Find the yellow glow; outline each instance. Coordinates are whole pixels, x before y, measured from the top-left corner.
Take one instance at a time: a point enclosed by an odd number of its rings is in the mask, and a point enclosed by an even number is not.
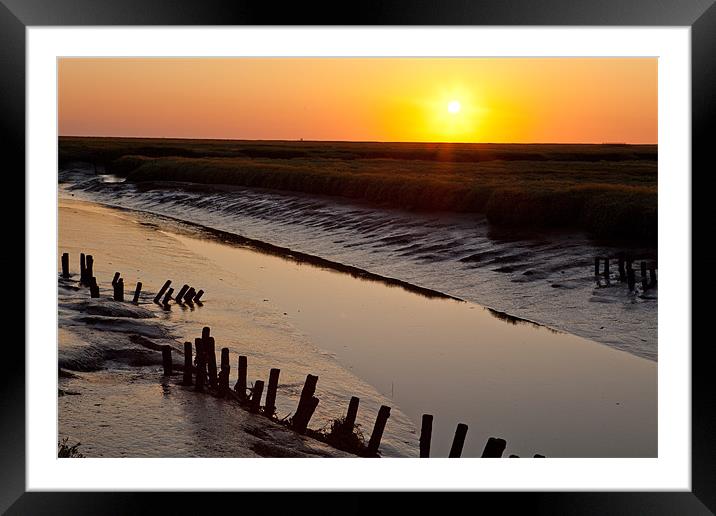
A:
[[[461,105],[459,101],[455,100],[448,102],[448,108],[447,106],[448,112],[455,114],[458,113],[461,109]]]

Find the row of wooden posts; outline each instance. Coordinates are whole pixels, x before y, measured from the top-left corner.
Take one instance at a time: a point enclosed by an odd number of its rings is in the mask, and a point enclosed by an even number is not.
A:
[[[277,422],[286,424],[300,434],[310,433],[315,437],[321,437],[319,433],[308,430],[308,424],[320,400],[315,396],[318,376],[310,374],[306,377],[296,410],[290,419],[278,420],[276,413],[276,400],[280,369],[274,367],[270,370],[265,401],[261,407],[264,384],[263,380],[256,380],[252,387],[248,387],[248,357],[243,355],[238,357],[238,377],[232,391],[229,385],[230,370],[229,349],[225,347],[221,349],[220,362],[217,370],[215,339],[211,336],[209,327],[203,327],[202,336],[194,339],[194,345],[188,341],[184,343],[184,360],[182,385],[189,386],[194,385],[196,392],[208,392],[218,397],[232,398],[253,413],[261,414]],[[391,410],[389,406],[381,405],[368,444],[362,449],[346,449],[337,444],[342,438],[353,433],[357,416],[360,398],[352,396],[346,414],[338,428],[339,434],[326,441],[341,449],[367,457],[377,457],[380,444]],[[429,414],[423,414],[420,438],[420,458],[430,457],[433,416]],[[461,458],[468,427],[465,423],[458,423],[449,454],[450,458]],[[489,437],[482,454],[483,458],[501,457],[506,447],[505,439]],[[170,377],[173,373],[172,348],[166,344],[162,347],[164,375]],[[192,362],[193,350],[196,356]]]
[[[200,305],[204,290],[197,291],[185,283],[173,299],[174,288],[170,288],[171,280],[167,280],[154,298],[155,303],[168,307],[172,298],[176,303],[196,304]],[[89,286],[91,298],[99,298],[99,287],[93,269],[94,263],[93,256],[80,253],[80,284]],[[113,290],[113,300],[118,301],[124,301],[124,280],[119,272],[115,272],[112,282]],[[69,253],[63,253],[61,261],[62,265],[62,278],[70,279]],[[137,282],[132,300],[133,304],[138,304],[143,285],[142,282]]]
[[[628,255],[621,253],[616,256],[619,278],[620,282],[627,282],[630,291],[634,291],[636,284],[636,274],[633,267],[634,259]],[[656,265],[652,262],[648,264],[643,259],[640,263],[640,276],[643,292],[656,286],[657,282],[656,271]],[[594,272],[596,279],[603,275],[606,280],[610,280],[610,257],[598,257],[594,257]],[[600,269],[600,263],[603,263],[603,269]]]

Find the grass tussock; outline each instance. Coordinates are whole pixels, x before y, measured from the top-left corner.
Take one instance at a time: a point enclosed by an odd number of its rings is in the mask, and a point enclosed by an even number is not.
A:
[[[209,185],[230,185],[345,197],[401,209],[484,213],[491,223],[504,226],[582,229],[598,237],[656,242],[657,231],[657,175],[656,146],[604,145],[389,144],[377,143],[196,141],[192,140],[91,139],[70,138],[60,140],[60,160],[100,162],[109,172],[124,176],[131,182],[144,183],[172,181]]]
[[[79,447],[81,443],[77,443],[73,445],[68,445],[68,437],[64,437],[61,441],[58,441],[58,458],[82,458],[85,456],[78,451],[78,446]]]

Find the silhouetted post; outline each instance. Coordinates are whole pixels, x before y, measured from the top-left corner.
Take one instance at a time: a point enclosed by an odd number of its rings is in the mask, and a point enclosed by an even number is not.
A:
[[[506,441],[503,439],[490,437],[487,442],[484,449],[481,458],[501,458],[506,446]]]
[[[133,302],[134,304],[138,304],[141,291],[142,287],[142,282],[137,282],[133,298]]]
[[[162,355],[164,372],[164,376],[171,376],[172,372],[172,366],[171,347],[168,345],[163,345],[162,348]]]
[[[97,282],[96,277],[92,277],[90,280],[90,292],[91,298],[99,298],[99,288]]]
[[[603,268],[604,273],[604,277],[609,280],[610,272],[610,262],[609,257],[605,257],[604,260],[604,270]]]
[[[270,418],[275,412],[276,408],[275,404],[276,400],[278,382],[280,373],[280,369],[276,368],[272,368],[270,371],[268,385],[264,410],[264,414]]]
[[[656,270],[655,266],[653,266],[649,268],[650,278],[649,285],[652,287],[656,286],[657,282],[656,274]]]
[[[174,291],[174,289],[170,287],[166,292],[166,293],[162,301],[163,306],[167,306],[169,305],[169,301],[172,299],[172,295]]]
[[[80,253],[80,283],[83,284],[85,283],[87,278],[86,275],[86,258],[84,253]]]
[[[257,380],[254,384],[251,397],[250,410],[253,412],[258,413],[260,408],[260,404],[262,393],[263,393],[264,383],[262,380]]]
[[[241,401],[246,401],[247,377],[247,356],[239,356],[238,365],[238,378],[236,383],[234,389],[238,395]]]
[[[367,450],[368,455],[376,455],[378,451],[381,439],[388,419],[390,415],[390,407],[382,405],[379,410],[368,445]]]
[[[85,284],[89,284],[90,278],[93,277],[93,256],[91,255],[87,255],[86,258],[86,266],[85,273],[86,277],[84,283]]]
[[[184,284],[179,291],[175,297],[176,302],[181,303],[184,295],[188,289],[190,287],[186,284]]]
[[[315,393],[316,386],[318,377],[314,375],[308,374],[305,381],[295,415],[298,416],[301,414],[306,405],[310,400]]]
[[[217,372],[217,366],[215,350],[215,341],[213,337],[207,337],[209,338],[205,341],[205,345],[204,349],[206,350],[207,358],[208,373],[209,377],[209,383],[212,388],[216,389],[218,385]]]
[[[206,326],[202,328],[202,337],[201,335],[202,340],[206,341],[210,336],[210,327]]]
[[[465,423],[458,423],[456,430],[449,454],[449,458],[460,458],[461,456],[468,427]]]
[[[195,295],[196,295],[196,290],[192,287],[187,290],[187,291],[183,297],[184,302],[187,303],[192,303]]]
[[[600,259],[599,257],[595,257],[594,260],[594,266],[595,276],[599,276],[599,267]]]
[[[645,261],[641,261],[640,266],[641,277],[642,285],[643,290],[646,290],[648,287],[647,268],[647,265]]]
[[[193,301],[195,302],[199,302],[204,293],[204,291],[203,290],[199,290],[194,297]]]
[[[618,263],[619,281],[623,283],[626,279],[625,262],[623,253],[620,253],[618,257]]]
[[[634,291],[635,287],[635,273],[632,267],[627,269],[627,273],[628,287],[629,291]]]
[[[347,435],[352,434],[354,428],[358,409],[360,400],[358,397],[352,396],[350,400],[346,416],[344,420],[343,428],[343,432]]]
[[[196,361],[197,367],[196,366],[195,391],[204,392],[204,385],[206,377],[206,362],[203,348],[204,342],[202,338],[195,338]]]
[[[124,283],[122,278],[120,278],[114,286],[114,300],[117,301],[124,301]]]
[[[156,295],[154,299],[154,302],[158,304],[160,301],[165,292],[169,287],[170,283],[171,285],[171,280],[167,280]]]
[[[188,386],[192,385],[192,346],[191,342],[184,342],[184,365],[183,378],[182,385]]]
[[[70,278],[69,267],[69,253],[63,253],[61,260],[62,264],[62,277],[66,279]]]
[[[432,428],[433,420],[433,416],[428,414],[423,414],[422,419],[420,439],[420,458],[429,458],[430,454],[431,440]]]
[[[115,272],[113,279],[111,283],[114,287],[118,282],[121,274],[119,273],[121,272]]]
[[[220,372],[219,375],[219,391],[222,396],[225,396],[229,389],[229,377],[230,373],[229,352],[229,348],[222,348],[221,351]]]
[[[292,420],[292,426],[295,431],[301,434],[305,433],[309,422],[319,402],[318,398],[312,395],[303,405],[300,413],[297,411]]]

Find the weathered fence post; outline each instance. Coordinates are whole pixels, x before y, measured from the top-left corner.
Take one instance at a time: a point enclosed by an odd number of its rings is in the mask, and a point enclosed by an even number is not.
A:
[[[80,253],[80,284],[84,284],[86,281],[86,258],[84,253]]]
[[[458,423],[456,430],[449,454],[449,458],[460,458],[463,448],[468,428],[466,424],[462,423]]]
[[[225,347],[221,349],[220,373],[219,374],[219,391],[221,396],[225,396],[229,389],[230,364],[229,361],[229,349]]]
[[[275,405],[277,393],[278,382],[280,373],[280,369],[276,368],[272,368],[270,371],[264,411],[264,415],[271,417],[275,413],[276,409]]]
[[[208,337],[207,341],[205,341],[205,348],[207,355],[207,361],[209,380],[210,387],[216,389],[218,385],[217,372],[217,366],[215,350],[215,341],[213,337]]]
[[[90,278],[94,276],[93,271],[93,256],[91,255],[86,255],[86,262],[85,275],[86,275],[85,279],[84,284],[88,284],[90,280]]]
[[[171,347],[168,345],[162,345],[162,358],[163,362],[164,376],[171,376],[173,371],[172,370],[172,364]]]
[[[379,410],[374,426],[367,448],[367,452],[369,456],[373,456],[377,454],[384,430],[388,419],[390,415],[390,407],[382,405]]]
[[[120,278],[116,283],[114,286],[114,300],[117,301],[124,301],[124,283],[122,278]]]
[[[432,428],[433,420],[433,416],[428,414],[423,414],[422,419],[420,439],[420,458],[429,458],[430,454],[431,440]]]
[[[66,279],[70,278],[69,265],[69,253],[63,253],[62,256],[61,260],[62,264],[62,277]]]
[[[160,301],[165,292],[169,287],[170,283],[171,285],[171,280],[167,280],[156,295],[153,301],[158,304],[159,304]]]
[[[206,377],[206,361],[203,347],[204,343],[203,339],[199,338],[195,338],[196,361],[197,367],[196,366],[195,391],[204,392],[204,385]]]
[[[358,397],[352,396],[350,400],[348,408],[342,429],[344,434],[348,435],[352,434],[354,429],[360,400]]]
[[[184,302],[187,303],[191,304],[193,301],[194,297],[196,294],[195,288],[191,287],[185,294],[183,297]]]
[[[170,287],[166,292],[166,293],[162,301],[163,306],[168,306],[171,299],[172,299],[172,295],[174,291],[174,289]]]
[[[234,387],[235,392],[237,393],[241,401],[246,401],[247,377],[247,356],[239,356],[238,365],[238,378],[236,383]]]
[[[179,291],[175,297],[175,299],[177,303],[181,303],[184,295],[188,289],[190,287],[186,284],[184,284]]]
[[[204,291],[203,290],[199,290],[194,297],[193,301],[195,302],[199,302],[204,293]]]
[[[191,342],[184,342],[184,365],[183,378],[182,385],[188,386],[192,385],[192,346]]]
[[[257,380],[254,384],[252,391],[250,409],[253,412],[258,413],[260,409],[260,404],[262,393],[263,393],[264,383],[262,380]]]
[[[641,277],[642,285],[643,290],[646,290],[648,288],[647,267],[646,261],[641,261],[640,266]]]
[[[292,420],[292,425],[297,432],[301,433],[305,432],[309,420],[315,408],[313,400],[316,399],[315,403],[317,406],[318,399],[314,397],[318,377],[314,375],[308,374],[303,387],[298,405]]]
[[[482,458],[501,458],[506,446],[506,441],[503,439],[490,437],[487,442],[484,449],[482,454]]]
[[[90,294],[91,298],[99,298],[99,288],[97,282],[96,277],[92,277],[90,280]]]
[[[599,269],[600,259],[599,257],[595,257],[594,260],[594,269],[595,273],[594,274],[595,276],[599,276]]]
[[[119,273],[121,272],[115,272],[113,279],[111,283],[114,287],[116,285],[119,280],[121,274]]]
[[[141,291],[142,287],[142,282],[137,282],[134,295],[133,298],[133,302],[134,304],[138,304]]]

